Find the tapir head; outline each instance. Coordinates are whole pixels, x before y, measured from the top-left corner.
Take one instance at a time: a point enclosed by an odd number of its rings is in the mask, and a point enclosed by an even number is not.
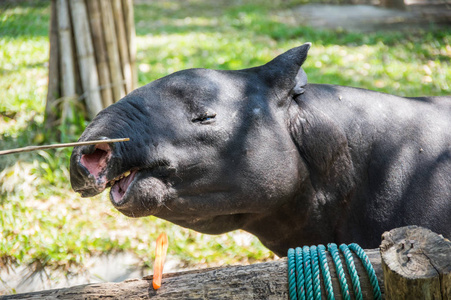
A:
[[[75,147],[71,157],[71,182],[73,189],[85,197],[93,196],[110,187],[110,198],[113,205],[125,215],[135,217],[154,215],[184,226],[206,233],[219,233],[238,228],[246,221],[245,216],[267,212],[282,205],[296,194],[304,175],[299,170],[299,154],[290,134],[288,118],[289,107],[295,96],[302,93],[307,81],[306,75],[301,66],[306,58],[311,44],[307,43],[283,54],[263,66],[238,71],[223,71],[203,69],[191,69],[178,72],[155,81],[134,91],[119,101],[100,112],[82,134],[80,141],[128,137],[131,141],[125,142]]]

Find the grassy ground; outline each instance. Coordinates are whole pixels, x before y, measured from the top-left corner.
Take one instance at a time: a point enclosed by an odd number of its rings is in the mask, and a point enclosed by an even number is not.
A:
[[[320,31],[297,25],[290,13],[290,8],[299,5],[303,1],[190,1],[173,0],[167,1],[138,2],[135,8],[138,53],[139,85],[181,69],[196,67],[223,69],[245,68],[262,64],[283,51],[307,41],[314,42],[305,66],[310,82],[339,84],[368,88],[404,96],[441,95],[451,94],[451,29],[442,30],[432,27],[413,32],[376,32],[368,34],[349,33],[342,31]],[[106,194],[89,199],[82,199],[71,190],[68,178],[68,158],[71,150],[66,149],[0,157],[0,268],[22,264],[29,265],[31,271],[59,269],[69,273],[82,271],[86,256],[122,251],[132,251],[147,265],[152,265],[155,237],[162,231],[166,231],[170,239],[169,255],[186,267],[241,263],[271,259],[275,256],[260,244],[257,239],[235,233],[218,236],[202,235],[155,218],[131,219],[122,216],[112,208]],[[43,130],[43,113],[45,105],[47,78],[49,4],[37,1],[0,7],[0,149],[52,142],[51,132]],[[75,140],[86,124],[73,124],[67,140]]]

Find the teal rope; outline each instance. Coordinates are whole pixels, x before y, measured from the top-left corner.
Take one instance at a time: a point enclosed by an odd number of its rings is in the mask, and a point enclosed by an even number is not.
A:
[[[291,300],[297,300],[296,288],[296,284],[295,267],[296,267],[295,260],[295,254],[294,249],[290,248],[288,251],[288,256],[287,254],[288,260],[288,274],[289,292],[289,296]]]
[[[373,288],[373,297],[378,300],[382,299],[381,293],[378,281],[373,267],[368,257],[362,248],[357,244],[353,243],[349,245],[350,249],[355,252],[362,262],[362,263],[367,271],[371,284]]]
[[[311,263],[309,247],[304,245],[303,249],[304,269],[305,286],[306,294],[306,298],[309,299],[313,299],[313,291],[312,274]]]
[[[341,290],[343,298],[347,300],[350,300],[350,295],[349,290],[344,272],[337,248],[337,245],[333,243],[329,243],[328,245],[328,249],[331,255],[335,265],[339,280]]]
[[[298,300],[304,300],[306,299],[305,294],[305,284],[303,266],[303,258],[302,254],[303,252],[302,248],[298,247],[295,250],[296,271],[297,276],[296,280],[297,286],[297,296]]]
[[[291,300],[317,299],[321,299],[320,267],[324,280],[324,285],[328,300],[335,300],[330,272],[325,251],[326,249],[324,245],[319,245],[310,247],[306,246],[288,250],[288,274],[289,296]],[[363,299],[361,291],[359,277],[355,268],[355,263],[349,248],[359,257],[367,272],[371,283],[373,287],[373,293],[374,299],[380,300],[382,298],[378,281],[374,270],[368,257],[361,247],[354,243],[347,246],[343,244],[339,247],[343,254],[352,282],[353,291],[356,299]],[[332,243],[327,245],[330,254],[334,263],[338,277],[343,298],[346,299],[351,299],[351,297],[341,261],[338,249],[336,244]]]
[[[326,289],[327,300],[335,300],[333,289],[332,282],[326,255],[325,250],[325,246],[323,245],[318,245],[317,250],[318,248],[318,253],[320,264],[321,270],[323,275],[324,281],[325,291]]]
[[[317,247],[315,246],[311,246],[310,249],[311,262],[312,270],[313,287],[313,291],[314,299],[317,300],[321,300],[321,286],[320,275],[318,257]]]
[[[363,300],[363,298],[360,285],[360,279],[356,269],[355,266],[353,258],[351,252],[346,244],[342,244],[338,247],[342,252],[345,259],[345,263],[346,263],[349,274],[351,278],[354,294],[357,300]]]

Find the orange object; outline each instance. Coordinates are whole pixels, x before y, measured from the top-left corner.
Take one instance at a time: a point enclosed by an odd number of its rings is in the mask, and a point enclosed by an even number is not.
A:
[[[157,239],[156,244],[156,253],[154,266],[153,283],[153,287],[155,290],[160,288],[161,286],[163,269],[167,251],[168,247],[168,238],[165,232],[161,233]]]

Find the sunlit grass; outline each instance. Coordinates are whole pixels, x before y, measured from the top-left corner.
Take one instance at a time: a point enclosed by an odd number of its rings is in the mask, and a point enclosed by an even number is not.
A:
[[[0,83],[0,89],[2,93],[0,101],[0,111],[28,112],[33,111],[42,113],[45,106],[45,97],[47,90],[47,67],[49,43],[47,37],[33,37],[29,38],[23,37],[18,38],[0,37],[0,72],[1,76]]]
[[[437,95],[451,94],[451,31],[432,27],[421,31],[398,32],[350,33],[339,31],[316,30],[299,25],[288,9],[304,1],[155,1],[135,6],[137,36],[139,86],[181,69],[191,68],[236,69],[251,67],[265,63],[280,53],[308,41],[314,42],[304,66],[310,82],[356,86],[404,96]],[[203,235],[155,218],[130,219],[115,211],[110,204],[106,193],[91,199],[82,199],[70,189],[68,164],[70,149],[0,157],[0,265],[27,264],[36,268],[61,269],[71,273],[82,269],[85,257],[119,251],[133,251],[147,267],[152,264],[154,241],[160,232],[167,231],[170,240],[169,255],[183,267],[204,266],[252,262],[275,257],[256,240],[240,231],[219,236]],[[52,142],[49,130],[45,130],[43,124],[47,78],[49,5],[45,1],[25,3],[5,8],[0,17],[0,149]],[[67,137],[74,139],[83,129],[81,123],[75,125],[74,136]]]

